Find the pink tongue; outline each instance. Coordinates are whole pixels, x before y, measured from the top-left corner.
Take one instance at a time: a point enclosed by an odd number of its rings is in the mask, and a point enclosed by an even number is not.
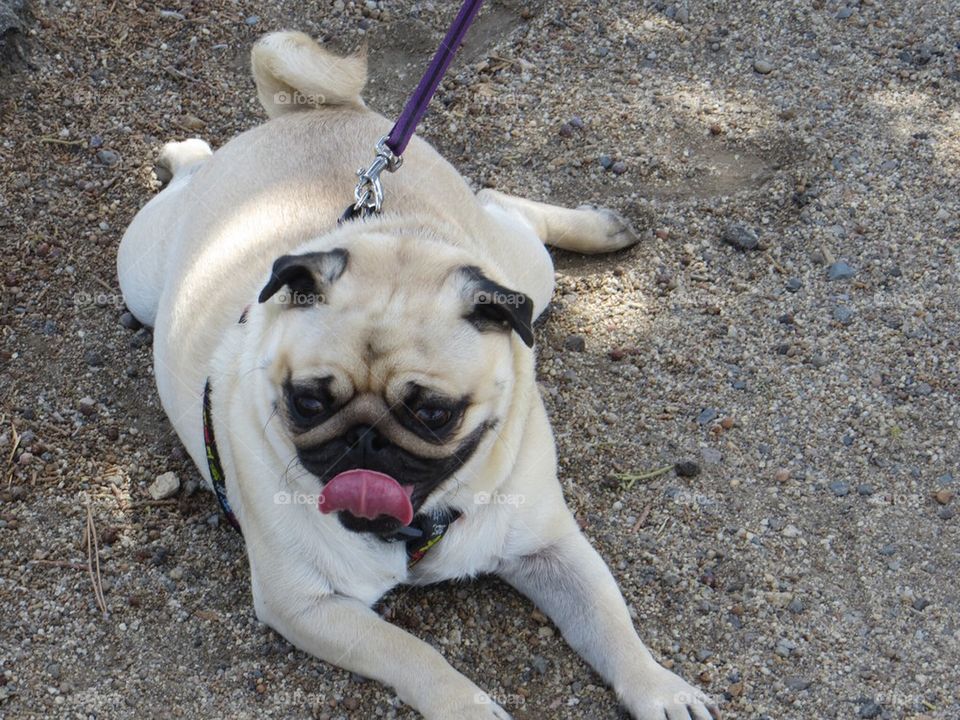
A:
[[[373,520],[381,515],[390,516],[400,521],[404,526],[409,525],[413,518],[413,510],[410,498],[413,490],[413,485],[401,486],[395,479],[385,474],[365,469],[355,469],[340,473],[330,480],[324,487],[318,503],[319,510],[326,514],[346,510],[355,516]]]

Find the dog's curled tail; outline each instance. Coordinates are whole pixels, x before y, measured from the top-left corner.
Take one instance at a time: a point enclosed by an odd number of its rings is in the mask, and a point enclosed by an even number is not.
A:
[[[367,68],[366,55],[364,51],[344,58],[324,50],[306,33],[285,31],[267,34],[255,44],[251,53],[251,64],[259,99],[270,119],[294,111],[317,108],[324,105],[364,107],[360,93],[366,82]]]

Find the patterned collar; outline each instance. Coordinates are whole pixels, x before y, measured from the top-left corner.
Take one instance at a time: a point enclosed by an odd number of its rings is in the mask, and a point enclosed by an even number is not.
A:
[[[427,552],[443,538],[450,526],[460,517],[461,513],[454,509],[439,508],[427,514],[417,515],[410,525],[382,539],[388,543],[401,542],[406,544],[407,564],[410,569],[424,558]],[[203,428],[205,451],[213,489],[221,509],[231,526],[242,535],[242,530],[227,498],[225,476],[216,443],[213,425],[211,403],[211,383],[209,377],[205,384],[203,399]],[[245,319],[245,312],[241,322]]]

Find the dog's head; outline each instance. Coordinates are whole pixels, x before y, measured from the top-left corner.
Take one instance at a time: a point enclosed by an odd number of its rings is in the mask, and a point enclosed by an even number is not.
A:
[[[279,257],[259,298],[264,310],[262,345],[276,418],[294,446],[300,469],[287,473],[301,491],[320,495],[323,512],[337,512],[342,524],[351,530],[390,534],[409,522],[413,515],[455,482],[470,484],[469,462],[488,452],[511,405],[518,369],[530,365],[532,302],[527,296],[498,284],[456,247],[418,237],[361,236],[344,248]]]

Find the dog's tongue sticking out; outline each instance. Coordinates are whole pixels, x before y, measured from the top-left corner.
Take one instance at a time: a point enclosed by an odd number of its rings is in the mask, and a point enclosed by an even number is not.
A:
[[[364,469],[355,469],[340,473],[331,479],[324,487],[318,503],[319,510],[325,514],[346,510],[355,516],[372,520],[382,515],[393,517],[406,526],[412,521],[414,514],[410,498],[413,490],[413,485],[402,486],[393,478],[383,473]]]

